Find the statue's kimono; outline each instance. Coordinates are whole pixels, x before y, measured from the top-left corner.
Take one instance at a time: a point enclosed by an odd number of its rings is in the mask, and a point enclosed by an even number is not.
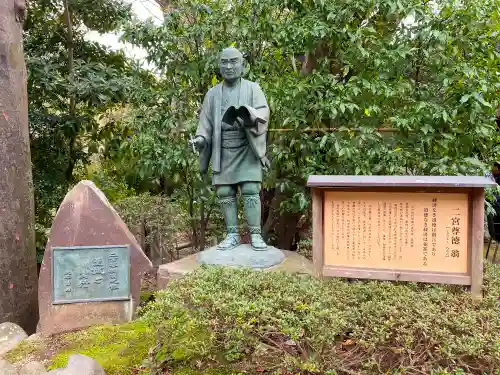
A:
[[[264,95],[260,87],[257,83],[242,79],[238,83],[231,87],[221,83],[209,90],[204,99],[196,135],[204,138],[206,142],[205,148],[200,152],[200,171],[205,174],[208,169],[208,165],[211,159],[213,176],[212,181],[213,185],[222,185],[237,184],[248,181],[262,182],[262,168],[260,160],[266,154],[266,135],[269,117],[269,108]],[[245,126],[240,126],[235,117],[237,113],[243,120]]]

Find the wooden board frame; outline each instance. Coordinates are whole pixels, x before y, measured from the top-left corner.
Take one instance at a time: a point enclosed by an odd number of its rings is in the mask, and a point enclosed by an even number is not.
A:
[[[453,182],[453,178],[448,176],[445,183],[440,184],[437,176],[425,186],[420,183],[423,179],[429,179],[429,177],[414,177],[420,182],[412,184],[407,175],[400,186],[392,180],[402,176],[376,177],[391,179],[391,183],[386,185],[382,183],[371,186],[368,180],[365,184],[357,182],[350,187],[348,181],[349,176],[311,176],[308,183],[312,191],[312,217],[313,233],[312,244],[313,262],[317,277],[338,277],[354,279],[369,279],[463,285],[469,286],[474,297],[482,298],[483,266],[484,227],[484,187],[489,186],[495,186],[494,182],[482,177],[473,177],[473,183],[468,185],[464,177],[460,177],[460,182]],[[469,202],[468,249],[467,257],[468,267],[467,273],[453,273],[364,268],[324,265],[324,191],[375,192],[450,193],[467,193]],[[335,177],[342,178],[342,183],[336,185]]]

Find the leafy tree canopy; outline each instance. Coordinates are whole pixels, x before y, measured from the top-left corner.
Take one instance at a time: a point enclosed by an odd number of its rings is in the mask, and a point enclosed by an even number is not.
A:
[[[102,116],[109,111],[133,101],[135,89],[151,78],[120,52],[110,51],[97,43],[85,39],[86,32],[93,30],[103,33],[117,29],[131,18],[130,6],[119,0],[37,0],[28,2],[28,15],[24,29],[24,43],[27,62],[30,132],[35,189],[38,238],[38,247],[44,247],[45,241],[43,233],[50,225],[53,213],[72,182],[74,167],[88,162],[90,157],[98,151],[99,141],[109,138],[117,131],[121,132],[113,118]]]
[[[195,130],[197,114],[205,92],[220,80],[217,69],[217,56],[223,47],[233,44],[247,53],[247,78],[258,81],[266,94],[271,107],[271,131],[268,139],[270,155],[274,166],[265,183],[269,198],[265,230],[277,237],[277,244],[289,249],[299,217],[308,204],[304,182],[309,174],[430,174],[450,175],[482,173],[491,159],[498,151],[493,111],[498,104],[500,52],[495,47],[500,27],[497,0],[474,1],[444,0],[433,2],[416,0],[306,1],[246,0],[238,2],[177,0],[166,11],[163,26],[141,22],[126,25],[124,39],[145,49],[149,58],[161,71],[161,81],[147,103],[142,103],[143,114],[133,122],[137,132],[126,144],[128,160],[134,160],[141,175],[151,179],[164,178],[175,181],[184,173],[184,183],[189,185],[196,167],[194,157],[186,145],[187,133]]]

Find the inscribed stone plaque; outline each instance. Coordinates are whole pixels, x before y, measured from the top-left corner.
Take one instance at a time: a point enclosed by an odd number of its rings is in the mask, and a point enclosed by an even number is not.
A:
[[[325,192],[324,205],[324,265],[382,269],[391,269],[453,273],[468,273],[468,214],[469,203],[467,194],[453,193],[412,193],[378,192]]]
[[[126,300],[130,300],[130,261],[129,246],[107,246],[53,247],[53,304],[66,304],[71,303]]]

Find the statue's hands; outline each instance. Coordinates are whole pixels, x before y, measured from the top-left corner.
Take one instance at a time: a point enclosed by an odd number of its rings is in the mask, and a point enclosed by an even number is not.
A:
[[[237,125],[239,128],[243,128],[244,126],[244,120],[240,117],[238,116],[235,121],[236,121]]]
[[[203,136],[197,136],[194,140],[190,141],[198,151],[204,150],[203,149],[205,146],[206,142]]]
[[[265,171],[269,170],[269,169],[271,166],[271,164],[269,160],[266,156],[263,156],[260,160],[262,167],[264,170]]]

